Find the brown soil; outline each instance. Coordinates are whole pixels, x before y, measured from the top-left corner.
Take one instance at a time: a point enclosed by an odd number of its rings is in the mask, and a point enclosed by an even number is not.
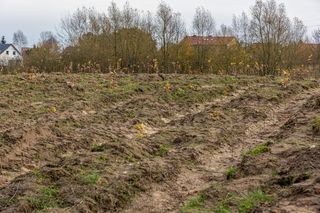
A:
[[[252,77],[236,77],[207,75],[203,76],[167,75],[164,81],[158,75],[66,74],[20,74],[0,76],[0,211],[5,212],[143,212],[213,212],[228,193],[239,194],[259,188],[272,197],[271,201],[258,203],[249,211],[266,212],[316,212],[320,209],[319,176],[319,136],[312,131],[312,121],[320,110],[320,90],[316,81],[306,80],[291,83],[285,87],[277,84],[272,78]],[[268,151],[254,156],[243,154],[260,144],[266,144]],[[206,198],[198,205],[186,207],[190,199],[202,194]],[[238,169],[232,180],[226,180],[226,171],[231,165]],[[231,212],[238,211],[236,202],[227,201]]]

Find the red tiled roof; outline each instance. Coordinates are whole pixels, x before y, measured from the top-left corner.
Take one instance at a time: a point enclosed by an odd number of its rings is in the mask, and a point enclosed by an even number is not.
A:
[[[198,45],[229,45],[237,38],[233,37],[222,37],[204,36],[187,36],[185,39],[189,44],[193,46]]]

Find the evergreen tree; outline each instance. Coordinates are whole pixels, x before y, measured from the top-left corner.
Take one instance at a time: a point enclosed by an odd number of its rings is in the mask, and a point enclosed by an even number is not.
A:
[[[5,36],[2,36],[1,43],[2,44],[6,44]]]

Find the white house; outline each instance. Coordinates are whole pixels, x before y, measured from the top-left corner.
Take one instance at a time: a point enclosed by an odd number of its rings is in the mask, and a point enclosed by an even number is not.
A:
[[[5,66],[6,66],[10,63],[9,62],[13,61],[17,62],[22,60],[22,57],[20,51],[12,44],[0,44],[0,65]]]

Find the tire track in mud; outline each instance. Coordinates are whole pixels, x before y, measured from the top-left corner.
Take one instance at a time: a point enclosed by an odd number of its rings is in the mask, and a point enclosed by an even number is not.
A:
[[[152,184],[151,189],[135,197],[132,202],[123,212],[129,213],[140,212],[152,212],[156,213],[167,212],[178,212],[183,202],[192,196],[197,195],[197,193],[208,188],[213,184],[223,180],[225,172],[228,166],[233,165],[240,161],[241,153],[260,143],[267,142],[270,136],[275,135],[279,132],[281,127],[315,94],[320,94],[320,88],[317,88],[297,94],[275,107],[271,106],[266,112],[267,118],[260,120],[256,119],[252,120],[244,125],[244,134],[237,138],[236,145],[223,145],[213,152],[203,149],[200,160],[202,164],[191,166],[184,166],[181,168],[177,178],[169,182],[158,183]],[[199,111],[195,111],[192,117],[209,110],[214,105],[226,106],[230,101],[239,97],[244,91],[232,98],[225,98],[219,101],[204,105]],[[183,116],[180,120],[184,120]],[[185,116],[191,116],[190,114]]]
[[[28,126],[24,126],[20,128],[12,128],[5,130],[0,133],[8,135],[9,141],[6,148],[0,155],[0,188],[3,188],[10,184],[16,177],[26,174],[34,169],[40,168],[42,166],[46,165],[49,161],[42,161],[36,164],[33,161],[30,156],[27,155],[30,150],[35,150],[38,152],[44,151],[41,149],[46,149],[46,146],[42,146],[41,143],[45,140],[49,139],[53,141],[52,145],[56,147],[62,146],[66,146],[68,142],[64,142],[57,138],[52,131],[50,127],[53,125],[55,120],[50,120],[50,126],[46,121],[42,121],[47,124],[41,126],[41,123],[37,123],[36,127]],[[105,111],[111,112],[111,111],[124,106],[132,100],[132,99],[126,101],[121,101],[117,103],[107,110]],[[65,111],[59,114],[58,120],[66,116],[66,114],[71,112]],[[40,150],[36,150],[36,146],[40,145]]]
[[[44,139],[50,138],[55,142],[51,144],[56,147],[61,146],[67,146],[67,142],[63,142],[60,138],[58,143],[58,137],[50,130],[50,125],[54,125],[54,120],[49,124],[42,126],[39,122],[36,127],[23,127],[19,129],[11,129],[4,131],[4,133],[13,131],[13,135],[16,131],[20,131],[18,137],[14,138],[15,142],[6,148],[10,151],[7,153],[0,154],[0,188],[4,188],[9,185],[15,178],[26,174],[34,169],[37,169],[51,162],[47,161],[42,161],[36,165],[32,160],[30,156],[26,156],[29,150],[35,150],[37,145],[41,149],[36,152],[40,152],[47,147],[41,145]],[[170,128],[172,122],[178,122],[189,116],[194,115],[203,111],[207,108],[215,104],[221,104],[224,102],[228,102],[232,99],[239,96],[247,91],[248,87],[243,87],[230,95],[210,102],[191,107],[191,110],[184,114],[177,114],[173,117],[167,120],[165,127],[152,127],[149,131],[147,126],[145,134],[147,138],[161,131],[165,131]],[[117,102],[109,108],[102,109],[101,113],[106,114],[118,109],[124,107],[130,103],[141,98],[141,96],[139,95],[126,100]],[[70,111],[60,112],[58,120],[66,116]],[[133,138],[133,136],[128,135],[128,138]],[[63,156],[64,153],[60,153],[59,156]],[[46,123],[48,121],[42,121]]]

